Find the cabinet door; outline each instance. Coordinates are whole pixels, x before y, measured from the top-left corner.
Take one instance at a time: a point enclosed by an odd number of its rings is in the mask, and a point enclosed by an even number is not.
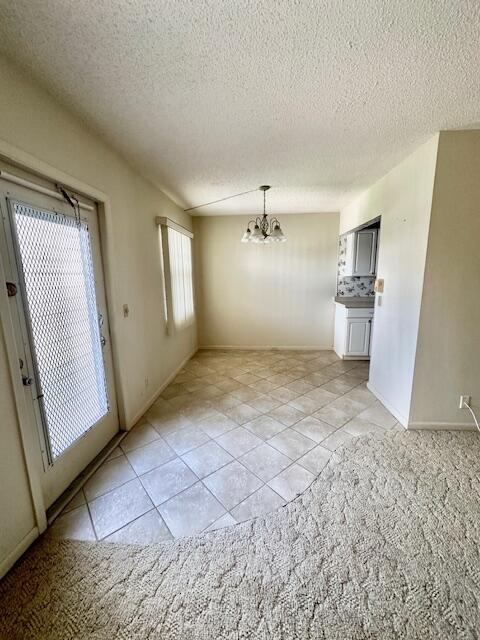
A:
[[[354,261],[353,275],[360,276],[375,275],[376,257],[376,247],[377,231],[375,229],[356,232],[355,258]]]
[[[347,323],[346,350],[346,356],[369,356],[370,341],[371,320],[366,318],[348,318]]]

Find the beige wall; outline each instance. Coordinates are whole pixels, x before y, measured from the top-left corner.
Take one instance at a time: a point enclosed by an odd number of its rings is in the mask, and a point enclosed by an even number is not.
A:
[[[438,136],[434,136],[341,212],[339,231],[343,233],[381,215],[381,229],[378,268],[378,277],[385,279],[385,290],[383,296],[377,296],[375,312],[370,373],[370,386],[376,394],[404,425],[408,424],[413,379],[425,264],[438,143]]]
[[[108,223],[107,239],[110,250],[108,268],[112,282],[109,299],[112,332],[117,351],[117,368],[120,373],[118,389],[122,399],[123,424],[129,425],[180,363],[196,346],[196,326],[191,327],[174,336],[167,337],[164,328],[161,275],[157,229],[153,221],[156,215],[169,216],[191,229],[191,218],[185,214],[161,192],[134,172],[125,161],[109,148],[77,118],[73,116],[15,67],[0,58],[0,143],[9,145],[107,194],[111,204],[111,219]],[[0,450],[0,511],[2,523],[0,530],[0,562],[18,543],[27,528],[32,526],[33,517],[25,480],[25,471],[19,451],[18,431],[13,400],[8,381],[7,364],[4,351],[0,350],[1,445]],[[130,317],[123,318],[122,303],[129,303]],[[16,493],[8,488],[13,483],[17,488]],[[146,377],[150,383],[145,387]]]
[[[480,146],[480,131],[449,131],[440,134],[423,294],[410,421],[416,427],[474,425],[469,411],[458,409],[459,395],[471,395],[473,404],[480,409]]]
[[[338,234],[338,214],[332,213],[279,216],[287,241],[281,244],[262,245],[242,244],[240,240],[250,217],[240,216],[222,216],[194,218],[197,277],[197,293],[199,340],[201,346],[306,347],[331,348],[333,341],[333,324]]]

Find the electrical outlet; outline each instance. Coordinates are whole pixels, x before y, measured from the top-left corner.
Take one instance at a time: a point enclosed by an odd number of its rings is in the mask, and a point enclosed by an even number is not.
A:
[[[468,395],[462,395],[460,396],[459,407],[461,409],[465,409],[468,407],[466,406],[472,404],[470,403],[471,397]]]

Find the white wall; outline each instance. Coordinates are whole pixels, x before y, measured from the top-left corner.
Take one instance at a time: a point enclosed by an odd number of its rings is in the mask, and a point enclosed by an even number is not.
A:
[[[167,337],[164,328],[161,274],[157,228],[154,223],[154,216],[169,216],[191,229],[191,217],[185,214],[161,192],[133,171],[125,161],[103,143],[100,138],[15,67],[0,58],[0,144],[4,149],[11,145],[21,153],[25,153],[107,194],[111,204],[111,218],[108,222],[107,241],[109,248],[107,269],[111,277],[109,300],[112,332],[117,354],[117,368],[120,373],[118,391],[122,401],[120,406],[123,424],[129,426],[172,372],[196,346],[196,327],[192,326],[174,336]],[[4,351],[0,350],[1,445],[0,450],[0,563],[13,549],[33,522],[31,503],[26,490],[25,470],[19,447],[18,429]],[[122,303],[129,303],[130,317],[123,318]],[[146,377],[150,384],[145,388]]]
[[[262,245],[244,244],[240,242],[249,218],[244,216],[222,216],[194,218],[199,338],[200,346],[213,346],[262,347],[266,346],[331,348],[333,343],[333,325],[339,217],[336,213],[278,216],[288,241],[281,244]]]
[[[408,425],[422,293],[438,142],[438,134],[428,141],[365,192],[355,201],[341,211],[339,232],[343,233],[381,215],[381,230],[378,269],[378,277],[385,280],[384,294],[377,297],[375,313],[370,376],[370,387],[403,424]]]
[[[469,411],[458,409],[459,395],[471,395],[473,404],[480,410],[480,131],[450,131],[440,133],[423,294],[410,421],[413,427],[457,426],[474,425]]]

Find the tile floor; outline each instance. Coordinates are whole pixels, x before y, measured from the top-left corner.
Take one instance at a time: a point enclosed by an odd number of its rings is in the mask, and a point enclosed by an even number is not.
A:
[[[51,535],[88,540],[104,540],[133,543],[153,543],[230,525],[271,511],[291,500],[304,491],[323,468],[336,448],[351,437],[375,431],[398,428],[396,420],[367,389],[368,363],[359,361],[340,361],[332,351],[211,351],[203,350],[195,355],[144,416],[85,485],[51,527]]]

